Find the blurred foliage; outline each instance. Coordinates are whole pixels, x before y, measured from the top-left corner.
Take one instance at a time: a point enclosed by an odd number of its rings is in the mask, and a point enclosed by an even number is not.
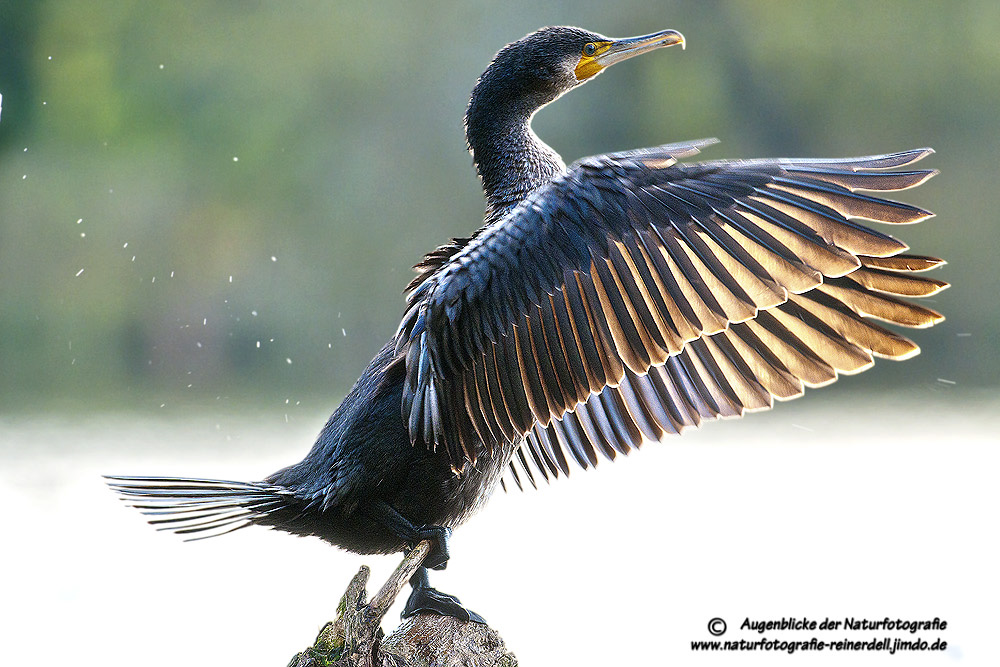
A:
[[[630,61],[546,109],[536,118],[535,131],[570,160],[594,153],[706,136],[723,139],[705,158],[781,155],[844,156],[932,145],[939,153],[927,162],[944,173],[905,198],[939,213],[936,220],[898,232],[918,251],[950,259],[941,276],[956,285],[933,304],[950,318],[944,325],[915,335],[925,352],[916,362],[880,365],[866,387],[903,382],[933,386],[938,377],[975,385],[996,384],[1000,359],[992,332],[1000,328],[999,274],[988,266],[995,251],[1000,87],[1000,5],[990,0],[792,3],[784,2],[573,2],[441,3],[232,2],[171,3],[1,0],[0,22],[0,413],[77,404],[84,409],[122,402],[150,409],[218,396],[276,403],[322,393],[324,406],[344,392],[398,324],[409,267],[436,244],[477,227],[482,215],[481,193],[465,148],[461,120],[471,87],[498,47],[544,24],[576,24],[611,35],[641,34],[668,27],[684,31],[690,45]]]

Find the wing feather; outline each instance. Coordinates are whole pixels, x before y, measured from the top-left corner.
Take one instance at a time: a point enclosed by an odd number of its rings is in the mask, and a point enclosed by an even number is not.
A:
[[[924,209],[871,194],[916,187],[935,174],[933,170],[899,170],[930,154],[929,149],[837,160],[754,160],[679,164],[676,158],[696,153],[706,141],[586,158],[529,196],[501,219],[426,256],[408,296],[408,308],[397,333],[397,351],[406,366],[402,411],[413,442],[445,449],[456,469],[499,446],[512,453],[508,468],[516,486],[570,473],[570,461],[587,468],[664,436],[705,421],[759,410],[872,365],[874,357],[902,359],[918,352],[915,343],[871,320],[911,327],[929,326],[942,320],[941,314],[907,300],[937,294],[947,283],[915,275],[944,263],[934,258],[907,254],[907,244],[867,225],[867,221],[894,224],[916,223],[932,215]]]

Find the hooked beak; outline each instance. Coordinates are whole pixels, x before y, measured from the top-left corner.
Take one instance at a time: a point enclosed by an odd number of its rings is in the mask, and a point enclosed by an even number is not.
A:
[[[680,44],[683,49],[686,43],[683,36],[680,32],[673,30],[666,30],[644,36],[616,39],[594,43],[598,48],[597,52],[592,55],[585,53],[575,68],[575,73],[578,80],[582,82],[594,76],[613,64],[658,48]]]
[[[683,35],[679,32],[674,30],[666,30],[644,36],[627,38],[613,40],[609,48],[594,58],[596,62],[604,68],[627,59],[650,51],[658,48],[671,46],[679,44],[683,50],[685,43]]]

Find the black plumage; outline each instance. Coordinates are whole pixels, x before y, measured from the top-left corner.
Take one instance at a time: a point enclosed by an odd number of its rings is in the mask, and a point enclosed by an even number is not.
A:
[[[617,61],[660,47],[684,43],[679,33],[671,31],[618,41],[572,27],[542,28],[501,50],[475,86],[466,115],[467,140],[487,198],[484,225],[469,238],[455,239],[426,255],[409,287],[402,323],[325,425],[310,453],[301,461],[256,483],[153,477],[110,477],[112,487],[159,526],[196,538],[256,524],[320,538],[360,554],[405,551],[421,538],[436,538],[438,547],[424,565],[442,568],[448,559],[447,535],[487,499],[506,471],[517,485],[567,474],[574,464],[586,468],[709,419],[740,416],[871,366],[874,357],[905,359],[919,350],[911,341],[872,320],[919,328],[939,322],[942,316],[906,299],[932,295],[947,285],[915,274],[942,264],[938,259],[906,254],[906,244],[861,222],[914,223],[931,216],[922,209],[869,194],[918,186],[936,172],[904,169],[932,152],[928,149],[849,159],[778,159],[680,164],[716,140],[704,140],[590,157],[569,166],[534,134],[529,123],[537,110]],[[428,588],[426,570],[419,572],[405,613],[429,610],[474,619],[455,599]]]

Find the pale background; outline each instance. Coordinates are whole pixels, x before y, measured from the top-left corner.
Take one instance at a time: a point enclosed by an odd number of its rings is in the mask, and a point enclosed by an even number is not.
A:
[[[364,9],[330,2],[267,3],[0,2],[0,503],[6,509],[0,594],[0,664],[52,656],[80,664],[121,663],[141,653],[143,664],[282,664],[310,643],[359,565],[370,564],[376,586],[397,559],[353,556],[321,543],[256,529],[192,545],[154,531],[103,488],[100,473],[173,474],[255,480],[302,457],[333,407],[398,323],[409,266],[438,243],[477,227],[483,204],[462,138],[461,116],[474,81],[498,47],[543,24],[575,24],[617,37],[673,28],[686,33],[688,50],[666,50],[623,64],[539,114],[535,130],[569,160],[599,152],[708,136],[723,140],[704,157],[844,156],[931,145],[939,152],[924,162],[943,174],[904,197],[939,214],[920,226],[894,230],[920,253],[941,255],[951,263],[937,274],[956,285],[929,304],[949,316],[943,325],[913,334],[925,351],[905,364],[886,363],[768,413],[701,429],[533,493],[500,495],[454,537],[454,560],[433,582],[461,598],[499,630],[523,664],[853,664],[996,664],[996,567],[998,378],[995,162],[1000,150],[1000,9],[994,2],[670,2],[449,4],[388,2]],[[736,630],[743,618],[852,616],[947,619],[945,654],[707,655],[689,651],[714,615],[727,619],[730,639],[758,637]],[[866,633],[832,633],[827,639],[865,639]]]

